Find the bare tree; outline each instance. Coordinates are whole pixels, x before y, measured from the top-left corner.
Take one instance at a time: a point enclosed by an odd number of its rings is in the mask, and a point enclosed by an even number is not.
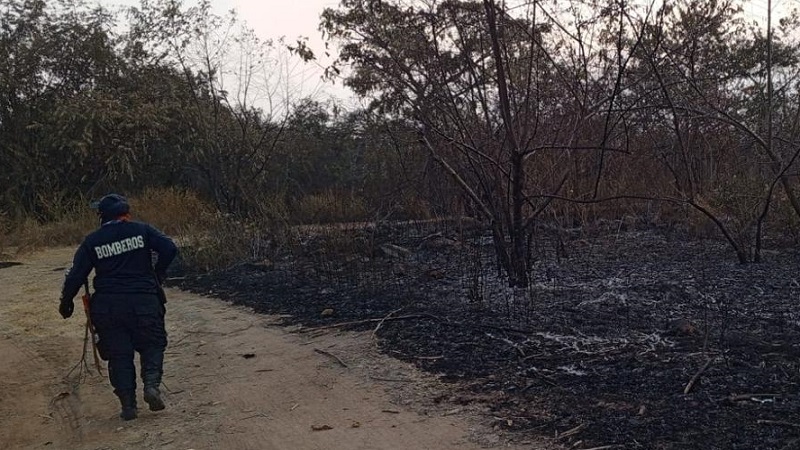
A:
[[[782,46],[779,60],[771,58],[771,38],[764,39],[758,29],[747,25],[741,18],[741,10],[731,1],[702,3],[688,2],[661,6],[655,22],[648,25],[648,34],[640,53],[640,71],[643,81],[638,92],[654,94],[639,117],[657,118],[646,133],[660,138],[651,140],[662,143],[652,148],[672,176],[674,189],[687,203],[715,224],[732,246],[741,262],[759,259],[763,223],[766,218],[775,184],[780,183],[790,206],[797,214],[799,204],[786,172],[796,159],[796,147],[775,145],[774,135],[773,67],[777,67],[782,79],[780,90],[784,91],[797,82],[794,66],[796,47],[788,41]],[[796,137],[796,130],[787,124],[797,122],[795,117],[783,115],[781,128]],[[781,103],[790,110],[797,108],[786,104],[786,96]],[[760,163],[763,157],[769,164]]]
[[[257,210],[259,194],[264,190],[263,177],[281,141],[294,104],[305,94],[292,84],[293,70],[312,54],[293,56],[283,41],[263,41],[232,12],[223,17],[212,13],[210,1],[203,1],[193,7],[185,8],[177,0],[161,0],[153,3],[146,2],[139,8],[131,10],[134,21],[132,34],[147,45],[150,52],[160,64],[172,64],[184,75],[193,102],[184,110],[194,136],[189,155],[204,189],[211,193],[220,207],[229,212],[245,214]]]
[[[378,110],[406,118],[418,124],[421,144],[462,189],[491,227],[499,265],[506,271],[511,286],[527,286],[531,260],[531,239],[537,219],[581,164],[592,164],[591,155],[597,155],[592,186],[585,195],[598,197],[606,153],[625,150],[616,145],[624,140],[623,115],[618,113],[614,103],[624,90],[622,83],[634,41],[620,38],[627,35],[623,3],[611,3],[608,8],[592,13],[574,3],[564,11],[537,1],[513,5],[493,1],[431,1],[423,3],[344,1],[340,10],[327,9],[323,14],[323,30],[344,44],[340,62],[354,66],[347,83],[360,95],[374,97],[373,106]],[[602,41],[599,23],[612,24],[614,40]]]

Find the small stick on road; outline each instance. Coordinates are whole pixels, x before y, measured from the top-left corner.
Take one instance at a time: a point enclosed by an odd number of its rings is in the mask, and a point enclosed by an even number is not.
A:
[[[337,356],[333,354],[323,350],[314,347],[314,351],[321,354],[328,356],[333,359],[344,368],[350,367]]]
[[[405,378],[395,378],[381,377],[370,375],[369,374],[369,378],[373,380],[379,381],[390,382],[411,382],[415,381],[413,379]]]

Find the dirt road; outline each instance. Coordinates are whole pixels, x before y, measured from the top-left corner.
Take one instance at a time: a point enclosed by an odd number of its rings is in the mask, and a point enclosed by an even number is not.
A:
[[[171,341],[166,356],[165,390],[168,409],[157,414],[140,408],[140,418],[127,423],[117,418],[118,404],[105,377],[94,374],[79,382],[76,370],[69,379],[64,377],[80,358],[84,319],[80,310],[68,321],[57,316],[57,295],[73,250],[56,248],[25,257],[18,266],[0,268],[0,449],[227,449],[292,450],[315,449],[481,449],[474,439],[500,446],[499,437],[481,431],[461,413],[422,408],[418,399],[436,390],[435,381],[426,381],[410,367],[376,354],[368,333],[360,335],[331,332],[326,334],[296,334],[275,326],[275,318],[257,315],[218,301],[174,290],[167,292],[170,299],[167,323]]]

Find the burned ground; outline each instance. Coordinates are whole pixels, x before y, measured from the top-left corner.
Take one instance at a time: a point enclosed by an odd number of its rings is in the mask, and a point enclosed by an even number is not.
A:
[[[479,403],[488,408],[495,425],[514,433],[553,436],[567,448],[684,449],[800,449],[800,319],[796,304],[800,295],[799,255],[790,245],[774,246],[761,264],[740,265],[724,242],[691,240],[680,234],[655,231],[625,231],[594,236],[541,234],[537,239],[537,258],[530,290],[505,288],[492,261],[491,241],[479,231],[418,227],[386,230],[365,229],[338,233],[334,243],[330,236],[308,236],[292,251],[269,260],[249,262],[221,272],[188,275],[175,282],[184,288],[225,298],[261,312],[284,314],[287,322],[312,327],[354,322],[351,328],[376,329],[382,350],[453,382],[461,394],[443,402]]]

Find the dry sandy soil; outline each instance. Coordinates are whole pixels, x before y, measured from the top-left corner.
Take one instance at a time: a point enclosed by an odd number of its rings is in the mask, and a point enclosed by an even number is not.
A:
[[[65,268],[70,264],[72,249],[54,249],[21,258],[22,265],[0,268],[0,449],[261,449],[348,449],[421,449],[534,448],[532,442],[513,446],[477,422],[475,412],[431,405],[424,400],[448,389],[403,363],[379,355],[369,333],[341,333],[334,331],[298,334],[277,326],[277,317],[263,316],[216,300],[170,289],[167,321],[170,343],[166,357],[164,387],[168,409],[158,413],[140,409],[139,419],[124,423],[117,417],[118,405],[105,376],[70,370],[80,361],[85,317],[79,308],[70,320],[62,320],[57,314],[57,299]]]

